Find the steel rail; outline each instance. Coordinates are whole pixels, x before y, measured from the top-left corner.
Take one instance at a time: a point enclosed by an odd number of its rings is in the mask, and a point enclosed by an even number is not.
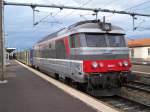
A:
[[[148,84],[147,84],[140,82],[132,82],[124,86],[126,87],[134,89],[139,90],[150,93],[150,85]]]
[[[115,96],[109,97],[103,97],[98,99],[101,101],[102,101],[107,104],[115,108],[121,110],[119,111],[132,112],[132,111],[135,112],[140,112],[140,111],[144,112],[148,112],[150,107],[146,105],[143,103],[138,102],[127,98],[119,95]]]

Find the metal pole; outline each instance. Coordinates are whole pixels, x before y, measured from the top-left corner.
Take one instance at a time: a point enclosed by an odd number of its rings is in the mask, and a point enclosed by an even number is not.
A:
[[[132,20],[133,26],[133,32],[135,29],[135,20],[134,16],[132,16],[133,22]]]
[[[0,83],[4,83],[8,82],[6,81],[4,76],[5,72],[5,55],[4,40],[4,27],[3,29],[4,25],[4,6],[3,2],[4,4],[3,0],[1,0],[0,3]]]
[[[35,6],[31,6],[33,13],[33,28],[35,25],[34,26],[35,23]]]

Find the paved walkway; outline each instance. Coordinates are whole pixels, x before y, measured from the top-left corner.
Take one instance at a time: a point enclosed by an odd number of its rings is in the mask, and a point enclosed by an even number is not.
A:
[[[8,83],[4,84],[0,84],[0,112],[96,112],[96,111],[79,100],[67,94],[54,86],[46,81],[35,75],[30,71],[19,65],[16,62],[12,61],[11,60],[11,64],[7,67],[7,71],[6,75],[7,77]]]

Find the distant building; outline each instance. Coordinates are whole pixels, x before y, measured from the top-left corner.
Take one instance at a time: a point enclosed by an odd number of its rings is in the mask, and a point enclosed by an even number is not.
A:
[[[150,63],[150,38],[146,38],[142,39],[137,39],[128,41],[128,45],[130,48],[130,56],[133,62],[138,63],[140,63],[145,64]]]
[[[14,51],[17,49],[15,48],[6,48],[6,59],[13,59],[14,53]]]
[[[12,59],[13,59],[14,55],[14,50],[15,52],[16,48],[6,48],[5,51],[6,49],[5,56],[6,56],[5,60],[5,64],[8,65],[9,65],[9,60]]]

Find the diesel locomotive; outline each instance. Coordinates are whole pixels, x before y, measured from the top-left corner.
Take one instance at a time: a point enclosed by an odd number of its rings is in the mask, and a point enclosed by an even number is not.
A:
[[[83,88],[90,94],[96,96],[107,96],[119,94],[120,90],[123,85],[127,84],[131,77],[131,70],[130,72],[131,64],[129,58],[129,50],[126,42],[125,33],[123,29],[110,23],[101,22],[100,20],[85,20],[87,21],[82,21],[74,24],[66,28],[60,30],[47,36],[38,42],[34,45],[32,50],[30,50],[30,64],[36,68],[45,71],[50,75],[58,79],[63,79],[65,82],[70,83],[72,82],[78,86]]]

